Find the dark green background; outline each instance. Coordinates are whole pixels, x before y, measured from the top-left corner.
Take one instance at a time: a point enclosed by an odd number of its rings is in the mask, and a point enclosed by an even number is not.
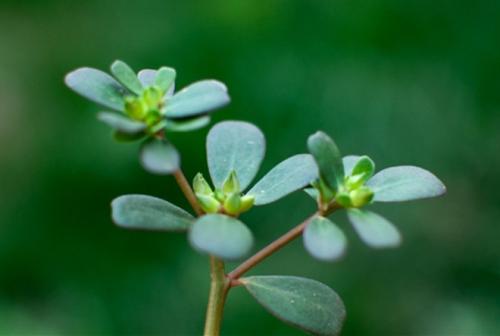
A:
[[[178,69],[178,88],[201,78],[216,78],[228,84],[233,103],[217,113],[215,119],[239,119],[256,123],[268,137],[267,155],[259,176],[288,155],[305,151],[305,138],[319,128],[333,136],[345,154],[369,154],[380,168],[400,164],[420,165],[436,173],[449,186],[446,197],[412,203],[377,205],[373,207],[398,225],[405,241],[399,250],[374,251],[360,243],[342,213],[333,217],[349,236],[349,252],[342,262],[323,264],[307,256],[299,240],[254,270],[253,274],[294,274],[317,279],[336,289],[348,308],[344,335],[490,335],[500,333],[500,175],[500,1],[394,1],[121,1],[111,0],[73,1],[1,1],[0,10],[0,334],[103,335],[145,334],[182,335],[201,334],[208,287],[208,259],[189,249],[184,235],[120,231],[109,219],[109,200],[124,193],[148,193],[185,206],[172,178],[147,175],[137,163],[137,146],[113,143],[108,128],[95,120],[99,108],[68,90],[63,84],[64,73],[83,65],[106,69],[114,59],[121,58],[137,69],[167,65]],[[231,293],[224,318],[224,335],[301,335],[268,314],[239,287]],[[243,216],[255,234],[259,248],[307,216],[314,206],[305,194],[297,193],[283,201],[257,209]],[[204,140],[208,128],[189,134],[171,134],[171,139],[183,153],[183,166],[190,179],[199,170],[206,172]]]

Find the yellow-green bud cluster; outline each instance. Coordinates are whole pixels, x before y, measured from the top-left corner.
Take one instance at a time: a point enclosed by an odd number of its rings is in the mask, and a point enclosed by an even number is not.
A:
[[[140,96],[129,96],[125,98],[125,113],[131,118],[135,120],[144,122],[151,127],[158,123],[161,119],[161,110],[163,106],[163,100],[164,92],[159,88],[155,86],[151,86],[144,89]]]
[[[198,201],[204,212],[209,213],[224,213],[233,216],[237,216],[242,213],[247,211],[254,205],[254,197],[247,195],[241,195],[240,184],[235,172],[233,170],[226,179],[220,189],[213,190],[204,178],[200,172],[195,177],[193,183],[193,188]]]

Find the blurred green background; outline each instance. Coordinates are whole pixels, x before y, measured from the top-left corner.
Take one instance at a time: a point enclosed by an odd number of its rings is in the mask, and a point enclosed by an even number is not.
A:
[[[113,143],[109,129],[94,118],[99,108],[70,91],[62,83],[64,74],[82,65],[105,69],[117,58],[125,60],[136,69],[169,65],[178,69],[178,88],[205,77],[223,80],[229,88],[233,103],[216,114],[215,119],[240,119],[256,123],[267,134],[268,150],[260,175],[287,156],[305,151],[305,137],[320,128],[333,136],[345,154],[369,154],[381,168],[399,164],[420,165],[434,172],[449,186],[446,197],[412,203],[379,205],[373,207],[398,225],[406,241],[398,250],[374,251],[360,243],[342,213],[333,217],[350,237],[347,257],[335,264],[320,263],[307,255],[299,240],[254,270],[253,274],[291,274],[318,279],[339,291],[349,311],[343,335],[492,335],[500,333],[500,177],[500,1],[431,1],[427,0],[329,1],[126,1],[110,0],[70,1],[0,1],[0,334],[101,335],[193,335],[201,333],[208,289],[208,259],[190,250],[184,235],[122,231],[111,224],[109,201],[124,193],[148,193],[186,206],[172,178],[147,175],[137,163],[137,146]],[[242,288],[232,291],[224,317],[224,335],[301,335],[299,331],[282,324],[254,302]],[[304,193],[297,194],[243,216],[262,246],[304,218],[315,206]],[[199,170],[206,172],[204,141],[208,128],[189,134],[172,134],[171,139],[183,153],[183,166],[190,179]]]

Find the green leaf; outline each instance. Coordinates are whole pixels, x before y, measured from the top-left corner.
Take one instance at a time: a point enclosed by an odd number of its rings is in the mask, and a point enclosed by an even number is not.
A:
[[[124,107],[124,96],[126,93],[126,89],[111,76],[99,70],[85,67],[73,71],[66,75],[65,80],[66,85],[74,91],[86,98],[106,107],[119,111],[123,111]]]
[[[178,121],[167,119],[167,122],[165,126],[166,130],[174,132],[186,132],[196,130],[206,126],[210,123],[210,116],[203,116],[195,118],[186,120],[178,120]]]
[[[405,201],[439,196],[445,193],[446,189],[444,185],[438,178],[428,171],[418,167],[412,166],[398,166],[385,169],[374,175],[366,184],[375,194],[374,201],[385,202],[392,202]]]
[[[142,69],[144,70],[140,70],[138,74],[138,78],[141,83],[143,87],[147,87],[152,86],[155,84],[156,74],[157,71],[152,69]]]
[[[165,115],[170,118],[183,118],[205,113],[223,106],[229,103],[230,99],[225,85],[219,81],[211,80],[204,80],[192,84],[178,92],[168,99],[165,110]]]
[[[174,82],[176,77],[176,73],[175,69],[167,67],[161,67],[156,73],[155,79],[155,83],[163,92],[167,92]]]
[[[304,244],[307,251],[314,257],[320,260],[329,261],[333,261],[342,257],[346,249],[347,244],[347,240],[343,232],[331,221],[325,217],[317,216],[305,228],[303,235]]]
[[[347,215],[355,230],[363,241],[368,245],[374,248],[390,248],[399,246],[401,242],[401,235],[394,225],[380,215],[369,211],[357,209],[348,209]]]
[[[123,195],[113,200],[111,204],[112,208],[112,219],[117,225],[124,228],[137,229],[171,231],[180,231],[187,230],[194,221],[194,217],[182,209],[164,200],[155,197],[144,195]]]
[[[180,165],[180,158],[178,153],[174,146],[165,140],[151,139],[151,140],[143,144],[140,154],[140,160],[144,168],[151,173],[161,175],[167,175],[172,173],[179,169]]]
[[[253,237],[251,231],[240,221],[234,218],[225,215],[217,214],[211,214],[200,217],[192,226],[189,233],[189,238],[191,243],[194,248],[202,252],[210,254],[221,258],[225,260],[236,260],[241,258],[249,253],[253,244]]]
[[[308,185],[313,181],[318,178],[318,169],[312,156],[308,154],[298,154],[283,161],[276,166],[261,179],[257,183],[247,194],[255,197],[255,205],[261,205],[273,202],[287,195]]]
[[[358,161],[361,156],[353,155],[347,155],[349,156],[344,156],[342,160],[343,161],[344,171],[345,176],[350,176],[354,167]]]
[[[344,169],[340,152],[336,144],[329,136],[319,130],[308,138],[308,148],[310,152],[314,157],[318,165],[320,174],[321,177],[332,190],[337,190],[337,186],[343,183]]]
[[[120,60],[116,60],[111,66],[111,71],[118,81],[122,84],[132,92],[138,95],[140,95],[142,91],[142,85],[134,71],[127,64]]]
[[[319,199],[320,195],[319,191],[315,188],[307,188],[303,191],[316,201]]]
[[[239,180],[242,192],[249,185],[257,173],[265,153],[265,138],[261,131],[255,126],[247,122],[231,121],[226,121],[217,124],[210,129],[207,138],[207,158],[209,170],[212,181],[216,188],[220,189],[227,176],[234,170]]]
[[[107,112],[102,112],[97,115],[98,119],[112,128],[122,133],[131,134],[135,134],[142,133],[146,128],[146,124],[136,121],[132,120],[129,118],[115,113]]]
[[[328,336],[340,334],[346,313],[344,304],[339,296],[329,287],[315,280],[292,276],[252,276],[240,279],[240,280],[253,297],[267,310],[272,314],[286,323],[303,330],[314,335],[321,335]]]
[[[367,156],[363,156],[359,158],[352,170],[352,175],[364,175],[363,177],[363,181],[365,181],[371,177],[372,177],[375,170],[375,163]]]

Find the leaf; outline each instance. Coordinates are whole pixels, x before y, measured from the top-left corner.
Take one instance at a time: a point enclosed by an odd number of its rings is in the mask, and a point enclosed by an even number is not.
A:
[[[131,134],[135,134],[143,132],[146,128],[146,124],[136,121],[132,120],[125,116],[114,113],[108,112],[102,112],[97,115],[99,121],[100,120],[112,128],[121,132],[122,133]]]
[[[307,188],[303,191],[316,201],[318,201],[318,200],[320,196],[319,191],[315,188]]]
[[[176,73],[175,69],[167,67],[161,67],[156,73],[155,79],[155,83],[163,92],[167,92],[174,82],[176,77]]]
[[[342,160],[343,161],[344,171],[345,176],[349,176],[352,174],[352,170],[357,162],[359,160],[360,156],[354,155],[347,155],[349,156],[344,156]]]
[[[308,154],[298,154],[287,159],[278,164],[253,186],[247,194],[255,197],[255,205],[261,205],[273,202],[287,195],[308,185],[313,181],[318,178],[318,170],[315,162],[312,156]]]
[[[200,128],[204,127],[209,124],[211,119],[210,116],[203,116],[195,118],[186,120],[182,120],[177,121],[168,119],[164,129],[174,132],[186,132],[196,130]]]
[[[191,243],[194,248],[202,252],[210,254],[221,258],[225,260],[236,260],[241,258],[249,253],[253,244],[253,237],[251,232],[245,224],[234,218],[220,214],[209,214],[201,217],[194,223],[189,232],[189,238]]]
[[[329,287],[317,281],[300,277],[290,276],[252,276],[240,279],[240,280],[248,291],[257,301],[261,305],[272,314],[284,322],[314,335],[323,335],[328,336],[340,334],[346,313],[344,304],[339,296]]]
[[[116,225],[124,228],[135,229],[170,231],[180,231],[187,230],[190,225],[194,222],[195,218],[184,210],[164,200],[155,197],[144,195],[123,195],[113,200],[111,204],[112,208],[112,218]]]
[[[336,144],[329,136],[319,130],[308,138],[308,148],[310,152],[314,157],[318,165],[320,174],[321,177],[332,190],[337,190],[337,186],[343,183],[344,169],[340,152]]]
[[[179,169],[180,165],[180,158],[178,153],[174,146],[165,140],[153,139],[143,144],[140,154],[140,160],[144,168],[151,173],[161,175],[167,175],[172,173]]]
[[[367,156],[363,156],[359,158],[352,170],[352,175],[363,175],[363,181],[365,181],[371,177],[372,177],[375,170],[375,163]]]
[[[170,118],[183,118],[209,112],[210,111],[221,107],[229,103],[230,99],[225,85],[219,81],[211,80],[204,80],[192,84],[178,92],[168,99],[165,109],[165,115]]]
[[[333,261],[342,257],[346,249],[347,244],[347,240],[343,232],[331,221],[325,217],[317,216],[306,226],[303,235],[304,244],[307,251],[314,257],[320,260],[329,261]]]
[[[112,77],[104,72],[96,69],[84,67],[75,70],[66,75],[65,82],[68,87],[82,96],[99,104],[117,111],[123,111],[124,107],[124,95],[127,93],[125,88]]]
[[[354,228],[362,240],[368,245],[374,248],[390,248],[399,246],[401,242],[401,235],[395,226],[383,217],[375,213],[369,211],[357,209],[349,209],[347,213],[348,217]]]
[[[142,91],[142,85],[134,71],[127,64],[120,60],[116,60],[111,66],[111,73],[115,76],[117,80],[132,92],[138,95],[140,95]]]
[[[143,87],[153,86],[155,84],[156,74],[157,71],[152,69],[142,69],[144,70],[140,70],[138,74],[138,78],[141,83]]]
[[[226,121],[219,123],[212,127],[207,136],[207,158],[209,170],[212,181],[216,188],[221,188],[224,181],[231,171],[235,171],[239,180],[242,192],[249,185],[257,173],[265,153],[265,138],[261,131],[255,126],[247,122],[233,121]]]
[[[374,175],[371,179],[367,181],[366,185],[372,189],[375,194],[374,201],[385,202],[392,202],[405,201],[439,196],[445,193],[446,189],[444,185],[438,178],[428,171],[418,167],[412,166],[398,166],[385,169]]]

